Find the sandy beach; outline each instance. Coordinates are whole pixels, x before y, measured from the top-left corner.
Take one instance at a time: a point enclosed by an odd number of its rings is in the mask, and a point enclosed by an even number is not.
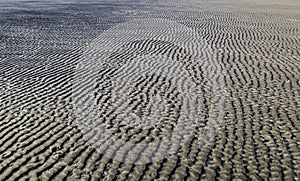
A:
[[[136,0],[102,1],[44,1],[0,1],[0,173],[0,180],[190,180],[299,180],[300,176],[300,4],[297,0],[205,1],[186,0],[182,1],[161,0],[142,1]]]

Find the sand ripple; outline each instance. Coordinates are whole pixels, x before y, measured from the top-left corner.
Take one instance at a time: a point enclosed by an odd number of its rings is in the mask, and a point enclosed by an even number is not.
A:
[[[36,8],[37,4],[29,2],[0,2],[0,92],[0,180],[51,180],[90,180],[94,179],[107,180],[252,180],[297,180],[300,176],[300,131],[299,112],[300,92],[299,3],[295,1],[282,2],[266,1],[188,1],[114,2],[82,2],[45,5],[41,8]],[[80,120],[74,106],[74,100],[80,102],[88,99],[89,92],[94,92],[95,107],[102,119],[106,129],[113,133],[112,139],[128,142],[138,150],[125,159],[121,157],[115,160],[116,155],[126,155],[126,147],[115,143],[107,145],[112,151],[99,150],[91,140],[95,140],[97,131],[84,134]],[[136,26],[128,27],[129,22],[140,22],[143,18],[165,26],[156,27],[163,35],[142,31],[143,39],[121,39],[111,42],[111,46],[118,42],[127,42],[110,52],[107,61],[97,66],[98,71],[78,69],[88,55],[91,64],[106,54],[99,54],[99,49],[94,48],[98,35],[107,35],[107,39],[99,39],[106,42],[112,35],[104,33],[117,26],[120,31],[137,32]],[[194,121],[187,137],[185,131],[174,138],[175,151],[167,156],[157,154],[157,159],[151,160],[136,153],[153,154],[154,151],[147,144],[167,137],[175,130],[178,121],[182,116]],[[220,110],[216,105],[223,101],[225,107],[222,122],[215,122],[213,118],[220,116],[216,110]],[[74,84],[75,78],[80,78],[85,84]],[[181,28],[165,28],[173,23]],[[193,41],[192,37],[201,37],[201,41]],[[165,35],[171,30],[176,34]],[[221,92],[224,84],[226,92]],[[191,97],[183,96],[186,92]],[[147,122],[147,117],[154,118]],[[145,27],[149,24],[138,24]]]

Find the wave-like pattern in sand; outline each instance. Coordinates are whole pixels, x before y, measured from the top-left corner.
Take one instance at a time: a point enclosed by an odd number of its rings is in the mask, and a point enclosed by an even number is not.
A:
[[[299,168],[300,164],[299,109],[300,96],[299,45],[299,3],[291,0],[283,3],[267,1],[240,2],[218,1],[187,1],[181,2],[157,1],[152,3],[136,2],[91,2],[67,4],[39,9],[28,8],[31,4],[14,3],[14,8],[7,2],[0,13],[0,92],[0,180],[50,179],[65,180],[87,180],[91,179],[112,180],[177,180],[220,179],[224,180],[237,179],[261,179],[296,180],[300,177]],[[123,79],[134,82],[132,86],[133,100],[127,108],[134,111],[135,115],[146,115],[151,113],[151,104],[147,104],[148,100],[159,103],[162,99],[173,100],[160,108],[175,117],[180,114],[180,106],[187,105],[191,102],[180,102],[174,87],[185,85],[184,79],[186,75],[196,86],[199,99],[199,116],[206,118],[196,123],[192,137],[187,137],[179,146],[176,154],[145,164],[132,164],[113,159],[93,146],[80,129],[74,110],[73,98],[76,91],[80,94],[88,90],[83,86],[74,87],[74,77],[79,76],[75,70],[92,41],[105,31],[121,23],[138,20],[143,18],[162,19],[182,24],[198,33],[208,46],[206,50],[198,56],[208,61],[199,61],[196,67],[187,57],[198,52],[187,46],[183,49],[167,42],[146,40],[134,41],[124,45],[119,51],[111,55],[111,59],[123,59],[132,53],[132,60],[123,65],[123,69],[115,70],[113,66],[97,73],[99,86],[94,88],[100,91],[96,94],[99,111],[110,110],[102,106],[113,104],[118,93],[129,92],[116,80]],[[226,90],[226,106],[224,118],[211,142],[207,143],[205,147],[199,147],[205,128],[211,126],[208,117],[212,98],[209,72],[210,68],[222,71]],[[140,132],[118,122],[123,135],[116,129],[116,136],[122,135],[120,140],[134,139],[138,142],[148,141],[142,139],[144,134],[150,140],[159,138],[172,129],[173,116],[167,118],[171,120],[157,125],[157,131],[147,126]],[[152,52],[156,58],[152,63],[135,59],[141,55],[134,55],[135,51]],[[173,67],[156,60],[161,55],[161,60],[173,62],[180,58],[179,53],[184,55],[182,64]],[[100,94],[106,91],[105,86],[114,88],[111,100]],[[184,71],[183,76],[176,79],[163,72],[176,73]],[[139,79],[123,76],[126,72],[142,75]],[[109,78],[108,82],[101,78],[102,75],[115,75],[116,79]],[[158,69],[155,75],[149,74],[145,68]],[[113,120],[113,114],[109,112],[103,113]],[[156,97],[151,95],[157,92],[163,93]],[[152,60],[153,56],[146,56],[146,60]],[[181,90],[185,91],[188,86],[183,86]],[[114,123],[107,119],[107,125]],[[120,106],[117,112],[123,112]],[[92,53],[88,56],[98,56]],[[90,77],[85,77],[88,83]],[[141,71],[135,72],[142,67]]]

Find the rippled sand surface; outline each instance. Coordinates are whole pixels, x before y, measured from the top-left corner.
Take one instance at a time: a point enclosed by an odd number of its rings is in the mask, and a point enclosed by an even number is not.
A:
[[[283,1],[260,0],[244,1],[166,1],[63,1],[0,1],[0,180],[216,180],[299,180],[300,176],[300,45],[300,2],[291,0]]]

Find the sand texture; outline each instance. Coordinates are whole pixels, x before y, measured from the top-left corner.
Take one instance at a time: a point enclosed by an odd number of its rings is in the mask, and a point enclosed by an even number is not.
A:
[[[264,0],[240,1],[201,1],[186,0],[180,1],[155,0],[147,1],[54,1],[0,1],[0,180],[190,180],[300,180],[300,2],[291,0],[281,1]]]

